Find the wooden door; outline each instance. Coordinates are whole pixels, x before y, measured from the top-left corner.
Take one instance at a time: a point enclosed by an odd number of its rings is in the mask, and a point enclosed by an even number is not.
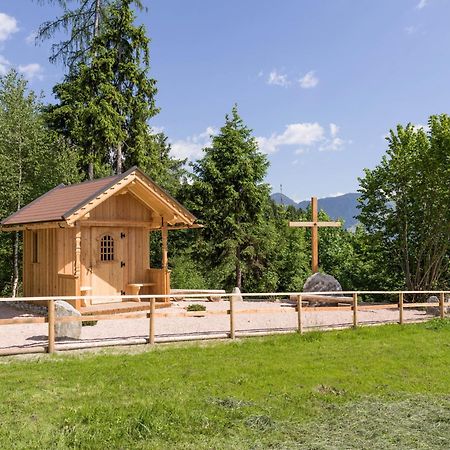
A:
[[[91,277],[92,283],[92,295],[96,295],[117,296],[125,293],[128,280],[128,262],[127,229],[108,227],[92,227],[91,249],[92,273]],[[118,299],[109,299],[93,299],[92,304],[115,302],[121,301]]]

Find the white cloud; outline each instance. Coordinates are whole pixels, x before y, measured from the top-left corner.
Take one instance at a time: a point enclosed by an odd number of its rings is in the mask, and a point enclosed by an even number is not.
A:
[[[328,139],[324,144],[319,147],[319,151],[337,151],[341,150],[344,145],[347,142],[342,139],[338,137],[333,137],[332,139]]]
[[[336,137],[340,129],[340,127],[333,123],[330,123],[329,128],[330,126],[330,134],[332,137]]]
[[[319,151],[341,151],[346,144],[351,144],[351,140],[345,140],[338,136],[341,127],[334,123],[329,123],[329,133],[326,132],[326,128],[316,122],[314,123],[296,123],[287,125],[284,131],[280,134],[274,133],[269,137],[256,137],[261,151],[267,154],[275,153],[285,146],[298,146],[294,153],[296,155],[300,155],[306,153],[311,149],[315,149]]]
[[[186,139],[178,140],[171,142],[171,151],[173,156],[179,159],[183,159],[187,158],[190,160],[194,160],[198,159],[202,156],[203,152],[203,148],[208,147],[211,143],[211,135],[214,135],[217,131],[216,129],[210,126],[211,127],[207,127],[205,131],[199,134],[188,137]]]
[[[315,72],[313,71],[309,71],[309,72],[305,74],[302,78],[299,79],[300,86],[305,89],[314,88],[319,83],[319,79],[315,76]]]
[[[416,5],[416,9],[422,9],[428,5],[428,1],[430,0],[420,0],[418,4]]]
[[[165,128],[164,126],[151,126],[152,133],[154,134],[158,134],[164,132]]]
[[[11,35],[19,30],[17,23],[17,20],[13,17],[6,14],[0,12],[0,42],[3,41],[7,40]]]
[[[298,145],[296,146],[304,145],[308,146],[323,140],[324,136],[324,129],[319,123],[295,123],[287,125],[284,132],[280,134],[273,134],[269,137],[258,137],[257,140],[261,151],[268,154],[273,153],[279,150],[279,147],[289,145]]]
[[[0,75],[4,75],[8,72],[10,64],[10,63],[6,58],[1,55],[0,56]]]
[[[18,71],[24,75],[28,80],[31,80],[35,78],[42,80],[43,78],[43,70],[40,64],[36,63],[29,63],[31,64],[23,65],[19,65],[18,67]]]
[[[325,197],[338,197],[343,195],[346,193],[340,192],[337,192],[330,194]]]
[[[31,31],[27,36],[26,35],[25,42],[30,45],[35,43],[36,37],[37,37],[37,33],[35,31]]]
[[[275,69],[271,71],[267,80],[267,84],[272,85],[280,86],[282,87],[286,87],[290,85],[290,81],[288,79],[287,75],[280,72],[279,72]]]

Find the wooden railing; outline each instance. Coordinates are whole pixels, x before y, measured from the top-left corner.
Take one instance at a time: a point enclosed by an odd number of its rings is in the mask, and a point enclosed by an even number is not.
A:
[[[297,293],[243,293],[239,295],[245,299],[260,299],[266,297],[273,299],[277,297],[295,299],[294,304],[295,308],[272,308],[268,307],[240,309],[236,309],[236,294],[228,293],[219,296],[228,299],[229,308],[225,310],[216,310],[206,311],[201,315],[229,315],[229,329],[228,338],[236,339],[236,315],[243,314],[275,314],[297,312],[297,322],[296,331],[300,333],[304,331],[303,319],[305,314],[312,312],[329,311],[352,311],[352,325],[355,329],[359,324],[358,313],[366,310],[389,309],[399,309],[398,324],[405,324],[404,310],[410,308],[434,307],[439,309],[439,317],[444,319],[446,308],[450,308],[450,291],[350,291],[338,293],[340,297],[336,297],[337,292]],[[155,332],[155,319],[169,317],[192,317],[198,314],[190,312],[169,313],[157,311],[155,305],[156,300],[167,298],[163,295],[125,295],[116,298],[133,300],[134,299],[149,300],[149,310],[140,312],[113,314],[107,313],[74,317],[56,317],[54,300],[72,301],[86,299],[111,299],[111,297],[99,296],[82,296],[0,298],[0,303],[5,302],[48,302],[47,317],[23,317],[0,319],[0,325],[23,324],[48,324],[48,344],[45,350],[49,353],[55,352],[55,324],[78,321],[85,322],[145,318],[149,319],[149,332],[146,342],[152,345],[156,343]],[[398,303],[382,303],[360,304],[360,297],[367,295],[372,297],[379,295],[398,296]],[[433,295],[438,296],[438,302],[431,303],[425,302],[419,302],[405,303],[405,296],[416,296],[420,295]],[[181,299],[186,300],[190,298],[208,298],[211,294],[170,294],[171,299]],[[26,353],[34,353],[33,349],[18,349],[11,352],[0,352],[0,355]],[[304,304],[312,301],[316,303],[334,303],[336,306],[309,306]],[[333,297],[324,297],[328,295]]]

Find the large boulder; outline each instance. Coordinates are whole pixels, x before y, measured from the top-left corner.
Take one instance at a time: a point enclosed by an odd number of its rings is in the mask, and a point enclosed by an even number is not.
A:
[[[425,308],[426,312],[426,314],[436,316],[440,316],[440,307],[438,306],[430,306]],[[434,296],[430,296],[427,300],[427,303],[439,303],[439,301],[440,301],[438,297],[433,295]],[[448,314],[448,312],[449,312],[447,307],[444,307],[444,314]]]
[[[342,288],[339,282],[332,276],[328,274],[319,272],[310,276],[306,281],[303,287],[303,292],[327,292],[342,291]]]
[[[339,282],[332,276],[328,274],[319,272],[310,276],[306,281],[303,287],[303,292],[338,292],[343,290]],[[332,302],[328,303],[322,299],[323,300],[315,302],[313,301],[309,302],[310,306],[336,306],[336,304]]]
[[[241,292],[239,288],[240,287],[236,287],[232,289],[233,299],[235,301],[243,301],[243,296],[242,298]]]
[[[64,322],[55,324],[55,335],[56,339],[81,339],[82,321],[74,321],[72,322]],[[67,302],[59,300],[55,301],[55,315],[57,318],[64,317],[81,317],[81,313],[78,311],[71,305]]]

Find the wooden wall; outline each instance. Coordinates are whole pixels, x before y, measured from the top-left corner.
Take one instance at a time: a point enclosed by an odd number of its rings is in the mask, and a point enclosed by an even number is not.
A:
[[[99,205],[93,210],[91,211],[89,220],[93,221],[98,220],[105,220],[113,222],[117,220],[124,221],[145,221],[150,223],[152,219],[152,212],[141,202],[133,195],[129,193],[120,194],[111,197]]]
[[[42,296],[64,296],[77,295],[77,281],[74,275],[75,247],[75,230],[72,228],[61,229],[51,228],[52,229],[25,230],[23,242],[23,290],[25,296],[41,297]],[[37,247],[32,241],[37,238]],[[37,255],[33,254],[37,249]]]

